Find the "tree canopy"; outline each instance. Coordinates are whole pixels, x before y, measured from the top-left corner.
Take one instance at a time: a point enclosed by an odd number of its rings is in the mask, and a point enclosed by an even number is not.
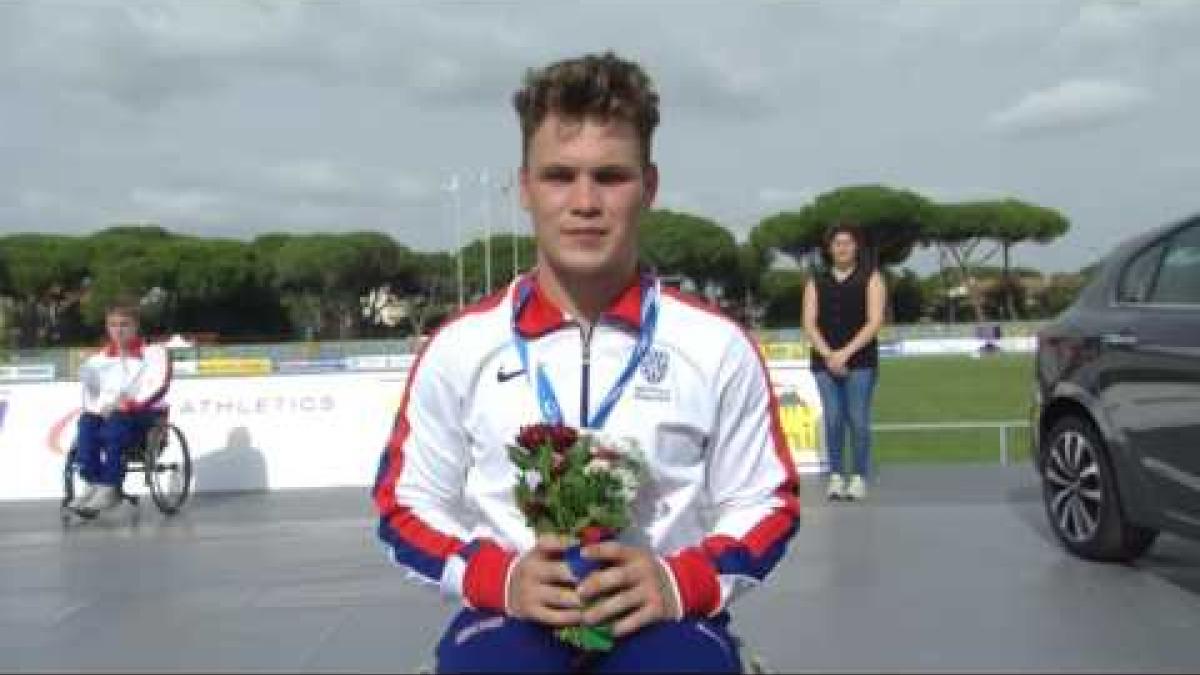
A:
[[[26,347],[93,340],[100,334],[104,310],[115,298],[133,298],[143,306],[143,323],[155,331],[211,332],[244,338],[349,337],[378,333],[382,328],[380,297],[389,296],[407,321],[386,323],[396,331],[420,332],[458,307],[458,269],[461,264],[464,300],[471,301],[502,287],[516,270],[528,270],[537,258],[533,237],[499,234],[469,242],[458,251],[415,252],[380,232],[297,234],[271,231],[249,241],[179,235],[158,224],[119,224],[85,236],[15,234],[0,237],[0,320],[11,343]],[[884,269],[905,262],[916,245],[937,247],[944,261],[937,293],[965,283],[978,320],[997,305],[1010,318],[1018,317],[1024,290],[1021,271],[1013,272],[1009,251],[1020,243],[1047,243],[1067,232],[1069,221],[1053,209],[1014,199],[938,204],[911,190],[872,184],[841,187],[819,195],[808,203],[764,217],[740,243],[724,225],[702,215],[660,208],[645,213],[639,229],[639,257],[663,275],[712,298],[738,318],[782,326],[798,322],[800,297],[793,297],[807,273],[775,255],[781,252],[801,263],[820,248],[826,230],[837,223],[859,224]],[[907,273],[892,279],[904,288],[893,315],[907,320],[922,314],[932,287]],[[996,251],[1003,253],[999,306],[985,298],[979,282],[988,272],[984,265]]]
[[[862,229],[879,263],[886,265],[898,264],[907,259],[933,217],[932,202],[915,192],[878,185],[859,185],[840,188],[823,193],[811,203],[796,211],[781,212],[763,219],[749,238],[763,247],[777,249],[798,259],[821,248],[825,234],[833,226],[844,223],[856,225]]]
[[[676,276],[688,280],[698,289],[703,289],[712,284],[722,288],[732,285],[739,275],[739,253],[736,241],[730,232],[712,220],[691,214],[662,209],[649,211],[643,218],[639,238],[641,259],[665,276]]]

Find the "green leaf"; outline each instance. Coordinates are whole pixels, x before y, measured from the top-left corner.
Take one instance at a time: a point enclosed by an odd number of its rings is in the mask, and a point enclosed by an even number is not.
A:
[[[610,651],[614,645],[614,641],[612,630],[609,626],[593,626],[591,627],[583,627],[581,636],[583,644],[583,648],[590,651]]]
[[[562,641],[578,648],[582,648],[583,640],[581,633],[581,627],[567,627],[556,630],[556,636]]]
[[[533,465],[533,456],[526,450],[518,446],[508,446],[508,453],[511,460],[515,465],[523,471],[529,470]]]
[[[556,634],[559,639],[580,649],[588,651],[597,651],[608,652],[613,648],[615,640],[610,626],[605,625],[601,626],[580,626],[557,629]]]
[[[582,471],[590,460],[590,456],[591,452],[587,441],[581,441],[572,446],[568,452],[568,460],[573,469],[582,473]]]

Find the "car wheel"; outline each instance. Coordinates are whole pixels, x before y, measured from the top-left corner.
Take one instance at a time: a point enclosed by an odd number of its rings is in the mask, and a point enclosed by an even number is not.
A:
[[[1090,421],[1072,415],[1057,422],[1044,438],[1041,469],[1044,505],[1053,530],[1069,551],[1083,558],[1100,561],[1130,561],[1145,553],[1153,543],[1158,534],[1157,530],[1131,524],[1126,518],[1121,507],[1111,460],[1101,438]]]

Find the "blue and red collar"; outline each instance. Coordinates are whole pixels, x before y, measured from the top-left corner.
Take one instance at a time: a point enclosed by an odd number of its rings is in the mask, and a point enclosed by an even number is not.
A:
[[[548,297],[538,283],[536,273],[528,273],[518,280],[513,302],[519,302],[527,294],[523,305],[517,308],[516,329],[523,337],[532,338],[541,336],[570,324],[568,316]],[[626,326],[635,331],[641,331],[643,292],[645,285],[654,283],[652,274],[640,272],[632,278],[610,306],[601,316],[601,322],[615,322]]]

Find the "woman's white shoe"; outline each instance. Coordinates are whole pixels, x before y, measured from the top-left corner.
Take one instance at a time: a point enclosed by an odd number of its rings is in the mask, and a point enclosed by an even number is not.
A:
[[[852,478],[846,491],[846,498],[857,501],[866,500],[867,492],[866,482],[861,475],[856,474]]]
[[[827,498],[831,500],[841,500],[845,495],[845,482],[843,478],[840,474],[832,474],[829,479],[827,490]]]

